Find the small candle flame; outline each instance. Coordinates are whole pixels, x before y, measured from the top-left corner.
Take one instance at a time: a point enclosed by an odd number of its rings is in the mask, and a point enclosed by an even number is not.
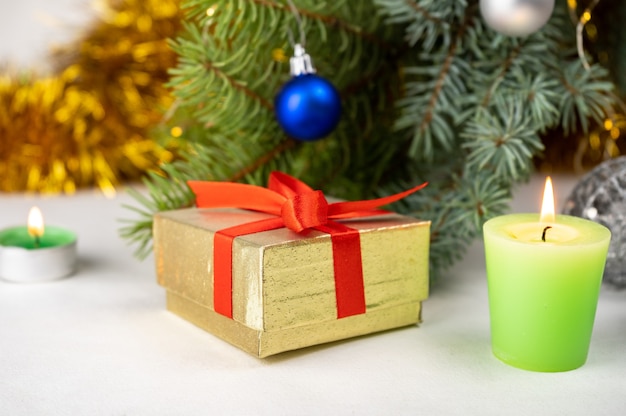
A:
[[[544,191],[541,211],[540,218],[540,223],[550,224],[555,222],[555,206],[553,189],[552,182],[550,176],[547,176]]]
[[[43,216],[41,211],[38,207],[34,206],[29,211],[27,223],[28,232],[30,236],[37,238],[43,236],[44,232],[44,223]]]

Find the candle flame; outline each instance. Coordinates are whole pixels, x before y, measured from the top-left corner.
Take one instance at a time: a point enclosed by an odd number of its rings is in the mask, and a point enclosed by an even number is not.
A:
[[[541,211],[540,218],[540,223],[555,223],[555,206],[553,189],[552,182],[550,176],[547,176],[544,191]]]
[[[43,216],[41,210],[37,207],[33,205],[29,212],[27,223],[28,232],[30,236],[37,238],[43,236],[44,232],[44,223]]]

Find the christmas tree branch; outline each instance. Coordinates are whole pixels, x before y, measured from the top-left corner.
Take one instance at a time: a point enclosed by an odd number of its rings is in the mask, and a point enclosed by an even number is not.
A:
[[[240,181],[264,185],[271,169],[283,170],[330,195],[350,199],[399,192],[427,179],[431,185],[397,205],[400,212],[431,221],[431,271],[435,274],[460,256],[471,239],[478,237],[483,221],[506,211],[512,183],[528,177],[533,159],[543,148],[538,133],[561,124],[567,132],[586,129],[589,119],[600,119],[608,114],[615,97],[600,67],[593,66],[587,74],[567,48],[573,44],[571,33],[563,30],[558,9],[547,26],[522,41],[497,34],[486,26],[478,11],[478,0],[381,0],[320,2],[316,0],[293,0],[302,18],[302,28],[310,42],[306,46],[321,75],[329,79],[342,93],[342,119],[334,133],[317,142],[299,143],[285,137],[272,114],[272,99],[289,76],[286,62],[271,51],[288,46],[287,29],[295,24],[294,16],[283,0],[187,0],[191,9],[184,33],[173,43],[179,58],[170,83],[180,104],[169,124],[182,127],[190,145],[183,153],[183,160],[164,165],[165,176],[151,174],[147,181],[149,196],[137,199],[143,207],[138,221],[126,229],[126,237],[145,253],[149,247],[151,216],[154,212],[188,205],[193,198],[185,184],[187,179]]]
[[[563,88],[561,103],[561,124],[566,133],[576,131],[578,124],[585,135],[589,130],[589,118],[601,124],[607,113],[611,111],[617,100],[614,93],[614,85],[606,80],[608,76],[608,71],[598,65],[592,65],[587,71],[579,61],[575,61],[564,67],[560,78]]]
[[[439,66],[438,72],[433,78],[432,86],[428,100],[424,108],[416,108],[417,102],[413,103],[412,107],[422,113],[420,122],[416,126],[413,132],[413,140],[409,147],[409,154],[417,155],[418,141],[422,142],[422,152],[425,159],[432,159],[435,148],[433,142],[433,138],[446,149],[452,148],[453,133],[446,126],[443,120],[446,112],[450,111],[449,106],[441,106],[440,102],[445,86],[450,90],[448,96],[458,95],[451,92],[459,89],[460,83],[449,79],[453,63],[458,57],[461,62],[463,60],[457,56],[457,50],[472,23],[474,11],[474,6],[465,8],[463,21],[458,28]],[[430,131],[431,127],[442,133],[435,135]],[[400,119],[400,123],[409,123],[410,118]],[[414,91],[415,97],[420,98]],[[442,107],[442,111],[437,110]],[[432,126],[433,122],[437,125]]]
[[[256,101],[262,106],[268,110],[273,111],[274,107],[272,103],[268,100],[256,93],[256,92],[237,81],[237,80],[215,66],[210,62],[205,63],[205,69],[208,71],[213,71],[218,75],[223,78],[235,89],[242,92],[249,97]]]
[[[441,67],[441,69],[428,103],[425,113],[421,122],[418,127],[419,133],[423,132],[430,123],[431,123],[438,99],[443,87],[445,79],[449,72],[456,48],[458,37],[451,45],[448,54]]]
[[[336,16],[331,16],[312,12],[303,8],[296,7],[297,12],[302,16],[322,23],[331,28],[338,28],[350,34],[367,40],[382,47],[389,48],[394,46],[384,40],[374,35],[374,34],[362,31],[359,27],[352,25]],[[287,4],[280,4],[267,0],[251,0],[253,3],[264,6],[284,11],[287,15],[293,13]]]
[[[437,24],[445,24],[446,22],[434,16],[423,7],[418,4],[417,1],[419,0],[405,0],[406,4],[410,7],[416,11],[425,18],[430,21]]]
[[[238,181],[257,170],[262,166],[267,165],[269,161],[276,158],[281,154],[291,149],[296,146],[296,142],[292,139],[288,139],[283,141],[273,148],[268,152],[264,154],[260,157],[247,166],[236,172],[227,180],[233,182]]]
[[[481,103],[481,107],[486,108],[488,105],[496,88],[504,78],[506,74],[509,70],[514,61],[519,54],[522,48],[523,43],[520,43],[514,48],[510,51],[507,57],[501,66],[501,69],[494,79],[490,87],[487,88],[487,91]]]

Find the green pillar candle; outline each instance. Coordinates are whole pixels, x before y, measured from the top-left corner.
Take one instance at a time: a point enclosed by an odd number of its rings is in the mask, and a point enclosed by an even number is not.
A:
[[[539,214],[513,214],[495,218],[486,222],[484,226],[484,236],[489,297],[492,348],[495,356],[506,363],[519,368],[536,371],[552,372],[572,370],[583,365],[587,357],[601,282],[611,235],[607,228],[599,224],[576,217],[560,215],[551,223],[540,222]]]

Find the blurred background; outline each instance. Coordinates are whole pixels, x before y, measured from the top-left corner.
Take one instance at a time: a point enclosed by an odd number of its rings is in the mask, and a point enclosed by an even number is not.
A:
[[[1,0],[0,5],[0,64],[4,67],[28,69],[34,68],[42,72],[50,70],[50,51],[55,47],[74,41],[79,34],[93,21],[97,3],[93,0]]]

